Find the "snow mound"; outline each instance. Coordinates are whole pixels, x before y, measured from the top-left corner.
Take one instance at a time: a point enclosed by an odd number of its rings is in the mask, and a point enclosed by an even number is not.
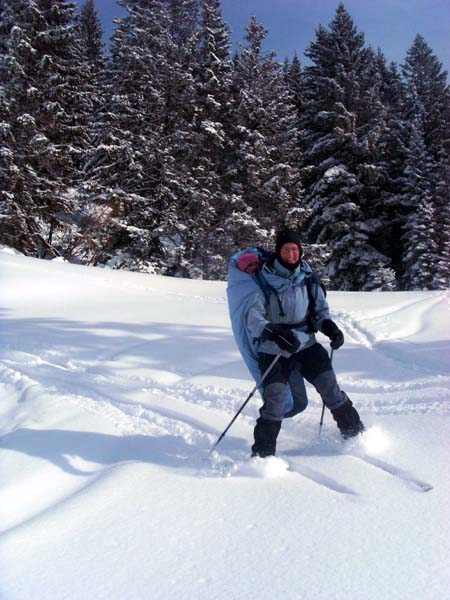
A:
[[[289,470],[289,466],[288,462],[281,458],[273,456],[265,458],[255,457],[249,460],[236,463],[230,473],[230,476],[234,476],[268,478],[273,479],[283,477],[286,475]]]
[[[5,245],[1,245],[0,243],[0,252],[7,254],[9,254],[19,256],[24,256],[20,252],[12,248]]]

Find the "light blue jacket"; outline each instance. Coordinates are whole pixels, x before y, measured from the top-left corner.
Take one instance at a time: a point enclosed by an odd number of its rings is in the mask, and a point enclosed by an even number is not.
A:
[[[257,355],[259,343],[246,325],[246,320],[248,312],[258,301],[261,297],[262,293],[255,279],[246,273],[239,270],[237,266],[238,257],[242,254],[251,252],[258,256],[260,255],[259,250],[255,248],[250,248],[242,251],[232,256],[229,263],[227,292],[228,306],[232,329],[236,343],[245,362],[256,383],[258,382],[261,376],[258,365]]]
[[[267,259],[267,253],[256,248],[250,248],[242,251],[231,257],[229,264],[227,294],[229,312],[232,329],[237,346],[251,374],[256,382],[260,381],[261,375],[258,364],[258,354],[261,344],[247,324],[249,313],[254,310],[258,312],[257,307],[261,306],[264,310],[264,295],[255,278],[239,270],[237,266],[237,260],[241,254],[252,252],[263,260]],[[295,382],[295,398],[289,385],[286,390],[286,416],[293,416],[304,408],[308,402],[303,377]],[[276,345],[274,353],[278,354],[279,350]]]
[[[293,271],[285,269],[276,258],[272,264],[266,263],[261,271],[262,275],[273,290],[267,302],[260,294],[248,309],[246,317],[246,324],[253,338],[259,339],[257,351],[276,355],[280,350],[276,343],[268,340],[259,340],[263,331],[268,323],[287,324],[299,324],[291,330],[296,334],[300,341],[301,345],[300,351],[316,343],[316,338],[314,332],[310,331],[307,322],[309,303],[309,299],[306,280],[314,275],[310,266],[303,259],[299,266]],[[323,289],[319,283],[315,282],[310,284],[314,300],[315,313],[310,317],[315,330],[320,330],[322,322],[326,319],[330,319],[329,309]],[[283,356],[289,357],[289,353],[283,351]]]

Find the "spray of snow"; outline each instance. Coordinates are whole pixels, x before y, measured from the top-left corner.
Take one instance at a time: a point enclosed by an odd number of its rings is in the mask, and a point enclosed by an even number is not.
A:
[[[265,458],[256,457],[249,461],[236,462],[229,476],[255,477],[268,478],[273,479],[283,477],[287,474],[289,467],[288,462],[281,458],[273,456]]]
[[[364,434],[362,438],[362,444],[365,450],[370,454],[381,454],[388,450],[391,445],[390,440],[388,436],[381,428],[375,426],[368,429]]]
[[[259,457],[255,457],[244,460],[236,461],[227,456],[215,451],[204,462],[205,467],[211,466],[216,476],[223,477],[240,477],[263,478],[274,479],[284,477],[290,469],[288,462],[280,457],[272,456],[264,458]]]

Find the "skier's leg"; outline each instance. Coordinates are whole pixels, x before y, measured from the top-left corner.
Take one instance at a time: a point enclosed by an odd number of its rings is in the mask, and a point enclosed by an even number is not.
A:
[[[287,388],[287,383],[289,376],[290,368],[289,359],[281,357],[274,366],[267,377],[263,389],[263,405],[260,410],[260,416],[257,420],[254,432],[254,443],[252,447],[252,455],[265,457],[275,454],[277,437],[280,430],[282,420],[284,416]],[[261,373],[265,372],[272,361],[274,357],[270,354],[260,353],[258,357],[259,362],[259,366]]]
[[[351,437],[363,431],[364,427],[357,412],[348,396],[339,387],[328,353],[321,345],[317,343],[295,355],[296,366],[308,382],[309,381],[314,386],[320,395],[325,405],[329,408],[338,427],[341,433],[345,437]]]
[[[285,414],[285,418],[290,418],[300,413],[305,410],[308,404],[308,399],[304,379],[299,370],[297,369],[293,369],[290,374],[288,382],[292,397],[293,405],[289,412]]]

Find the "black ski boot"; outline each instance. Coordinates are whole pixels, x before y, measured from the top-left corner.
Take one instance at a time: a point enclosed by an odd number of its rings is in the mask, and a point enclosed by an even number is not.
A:
[[[356,410],[353,406],[352,402],[348,399],[345,403],[336,409],[331,411],[334,419],[336,422],[342,436],[346,439],[353,437],[363,432],[365,428]]]
[[[260,417],[257,420],[254,432],[254,436],[255,442],[251,449],[252,451],[252,457],[258,456],[263,458],[275,455],[276,447],[276,440],[281,427],[281,421],[272,421],[264,419]]]

